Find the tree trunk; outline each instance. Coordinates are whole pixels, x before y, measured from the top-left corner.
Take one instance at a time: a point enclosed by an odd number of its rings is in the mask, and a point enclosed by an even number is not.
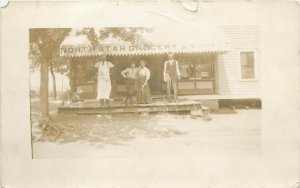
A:
[[[58,98],[57,97],[56,86],[56,79],[53,69],[53,65],[51,60],[50,65],[50,70],[52,77],[53,87],[53,91],[54,99]]]
[[[40,75],[40,97],[41,113],[42,117],[41,118],[41,124],[43,127],[44,130],[47,126],[49,119],[49,111],[48,92],[48,62],[46,58],[44,57],[41,58]]]
[[[75,74],[75,62],[73,60],[73,58],[70,64],[70,68],[69,81],[70,89],[73,93],[75,89],[75,80],[74,82]]]

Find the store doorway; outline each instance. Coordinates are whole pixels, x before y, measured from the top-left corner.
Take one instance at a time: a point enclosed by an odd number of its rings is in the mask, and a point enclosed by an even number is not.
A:
[[[147,64],[146,66],[148,67],[151,73],[149,84],[150,90],[152,95],[161,95],[164,93],[162,89],[163,81],[163,57],[160,55],[151,55],[149,56],[144,56],[143,58],[146,60]]]

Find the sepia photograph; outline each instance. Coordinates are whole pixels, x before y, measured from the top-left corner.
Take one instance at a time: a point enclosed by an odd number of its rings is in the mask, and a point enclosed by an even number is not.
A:
[[[87,158],[92,157],[136,155],[141,152],[147,155],[153,155],[157,149],[164,151],[170,148],[169,155],[179,155],[186,146],[195,152],[211,152],[212,156],[222,150],[242,155],[258,155],[260,150],[260,115],[262,104],[260,96],[259,26],[231,26],[193,25],[171,23],[160,27],[97,27],[85,28],[31,28],[29,32],[30,50],[29,54],[30,64],[31,127],[32,133],[32,158]]]
[[[300,136],[300,1],[222,0],[193,0],[135,1],[11,1],[1,8],[1,49],[0,53],[1,121],[1,187],[60,188],[86,187],[97,188],[199,188],[300,188]]]

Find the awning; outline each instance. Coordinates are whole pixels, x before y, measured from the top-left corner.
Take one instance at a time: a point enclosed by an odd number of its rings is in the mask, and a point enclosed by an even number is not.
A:
[[[142,35],[145,42],[138,44],[134,44],[115,39],[108,39],[104,41],[100,41],[100,46],[93,48],[88,38],[84,35],[67,37],[60,46],[60,52],[61,56],[70,57],[95,56],[103,54],[120,56],[121,55],[147,55],[162,54],[170,52],[177,53],[222,52],[229,51],[229,40],[215,27],[189,27],[181,25],[182,26],[163,26],[155,29],[150,33],[143,33]]]

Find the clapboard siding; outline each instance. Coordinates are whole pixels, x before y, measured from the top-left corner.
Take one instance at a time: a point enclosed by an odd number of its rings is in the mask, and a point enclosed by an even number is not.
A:
[[[260,97],[260,79],[259,81],[260,73],[259,50],[259,39],[260,41],[259,27],[255,26],[221,26],[219,28],[224,35],[229,39],[230,43],[230,51],[226,53],[220,54],[218,60],[218,90],[220,95],[243,96],[246,98],[251,96],[252,97]],[[240,51],[254,51],[255,55],[255,69],[256,79],[250,81],[246,81],[241,79],[240,61],[240,57],[239,55]]]

